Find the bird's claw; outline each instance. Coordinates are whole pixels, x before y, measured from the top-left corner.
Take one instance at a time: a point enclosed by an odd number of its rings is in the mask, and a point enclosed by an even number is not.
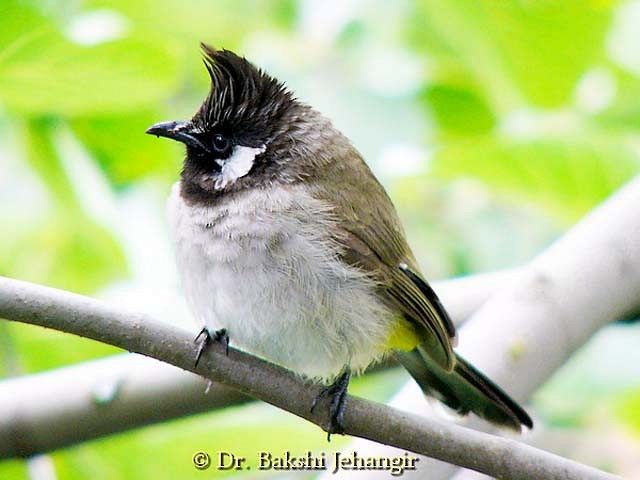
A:
[[[345,430],[344,423],[344,414],[346,409],[347,397],[347,391],[350,378],[350,372],[347,368],[331,385],[323,388],[315,398],[310,409],[312,413],[320,401],[326,397],[330,398],[328,409],[329,413],[329,424],[327,430],[327,439],[329,442],[332,434],[344,434]]]
[[[213,340],[220,342],[225,348],[225,355],[227,355],[228,357],[229,351],[229,336],[227,330],[224,328],[214,331]]]
[[[229,336],[225,328],[215,331],[212,336],[206,327],[203,327],[193,341],[198,344],[195,361],[195,366],[197,366],[204,352],[212,340],[218,341],[224,345],[226,356],[229,352]]]

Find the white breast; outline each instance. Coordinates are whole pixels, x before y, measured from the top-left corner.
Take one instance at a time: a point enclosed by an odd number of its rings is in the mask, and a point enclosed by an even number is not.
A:
[[[223,200],[214,206],[190,206],[179,196],[179,184],[175,184],[169,202],[169,217],[186,298],[195,317],[212,330],[227,328],[232,344],[309,377],[331,378],[347,365],[356,370],[364,368],[380,355],[392,317],[376,298],[372,282],[357,270],[342,263],[336,256],[336,247],[327,233],[332,220],[328,208],[296,187],[275,187],[269,190],[254,189]]]

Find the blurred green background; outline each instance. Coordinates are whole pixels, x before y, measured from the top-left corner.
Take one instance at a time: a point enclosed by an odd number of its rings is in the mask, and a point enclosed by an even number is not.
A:
[[[179,145],[144,135],[145,128],[158,120],[190,118],[209,88],[198,47],[200,41],[237,51],[287,83],[300,97],[330,117],[355,143],[389,191],[407,227],[410,241],[429,279],[437,279],[518,265],[530,259],[582,216],[640,170],[640,1],[579,0],[280,1],[0,0],[0,220],[4,233],[0,242],[0,274],[89,294],[195,328],[181,298],[164,218],[164,199],[178,174],[183,152]],[[559,452],[631,477],[640,473],[640,328],[632,324],[611,326],[596,336],[534,397],[533,408],[549,427],[548,442]],[[47,461],[59,479],[164,478],[211,478],[220,474],[212,469],[203,474],[191,466],[192,452],[226,447],[249,453],[268,446],[273,449],[335,449],[346,444],[340,437],[328,447],[320,429],[264,405],[253,404],[141,429],[53,453]],[[118,353],[111,347],[37,328],[0,322],[0,374],[8,378]],[[403,372],[390,371],[357,381],[353,391],[379,401],[389,399],[408,378]],[[22,461],[0,461],[0,479],[41,478]]]

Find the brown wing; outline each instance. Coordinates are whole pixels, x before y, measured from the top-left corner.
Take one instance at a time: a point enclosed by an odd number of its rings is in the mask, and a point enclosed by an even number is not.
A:
[[[342,161],[335,168],[326,170],[312,185],[313,196],[333,206],[332,212],[338,222],[332,234],[341,247],[344,260],[368,273],[380,286],[380,293],[386,303],[403,314],[422,333],[430,355],[442,367],[451,372],[455,362],[451,339],[455,336],[455,328],[434,292],[420,274],[416,262],[408,245],[394,206],[386,193],[363,160],[355,153]]]

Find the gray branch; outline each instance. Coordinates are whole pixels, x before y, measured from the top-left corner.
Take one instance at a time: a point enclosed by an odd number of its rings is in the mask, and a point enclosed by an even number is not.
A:
[[[206,395],[207,381],[199,376],[144,356],[129,354],[124,354],[37,374],[14,378],[0,382],[0,458],[8,458],[50,451],[85,441],[186,415],[199,413],[252,400],[237,391],[217,383],[211,385]]]
[[[528,265],[520,269],[503,288],[497,290],[487,302],[465,322],[460,331],[460,344],[457,350],[520,401],[526,400],[581,346],[598,330],[613,321],[640,312],[640,193],[640,178],[636,178],[587,216]],[[456,470],[450,465],[426,459],[420,465],[417,479],[426,476],[431,480],[449,479]],[[434,412],[424,408],[422,395],[414,390],[406,389],[393,405],[433,416]],[[364,451],[373,450],[379,455],[396,453],[386,448],[357,441],[349,447]],[[468,418],[465,425],[486,429],[490,428],[476,419]]]
[[[507,287],[499,291],[472,316],[460,332],[460,351],[521,400],[529,398],[576,350],[587,342],[596,331],[613,321],[637,313],[640,309],[640,189],[640,178],[636,178],[587,216],[519,273]],[[496,336],[489,333],[503,331],[502,335]]]
[[[308,409],[319,390],[318,386],[305,383],[296,376],[282,368],[232,348],[226,357],[223,346],[215,343],[208,349],[197,369],[193,364],[193,334],[169,325],[160,323],[142,314],[128,312],[79,295],[0,277],[0,315],[6,319],[24,322],[78,335],[149,356],[224,384],[245,394],[262,400],[321,426],[326,424],[325,408],[319,408],[312,414]],[[499,478],[521,479],[540,478],[587,479],[611,479],[616,477],[586,466],[514,441],[461,427],[451,423],[443,423],[395,410],[390,407],[354,397],[349,397],[345,420],[347,434],[372,440],[475,470]],[[14,438],[15,455],[23,455],[20,438]]]
[[[88,440],[174,418],[200,413],[251,400],[234,390],[214,382],[206,395],[207,381],[200,376],[147,357],[133,354],[123,354],[37,374],[0,381],[0,458],[6,458],[20,451],[24,454],[54,450]],[[459,324],[482,304],[492,292],[504,286],[514,274],[514,270],[477,275],[434,283],[434,287],[446,305],[455,323]],[[19,450],[13,446],[17,437],[21,443]]]

